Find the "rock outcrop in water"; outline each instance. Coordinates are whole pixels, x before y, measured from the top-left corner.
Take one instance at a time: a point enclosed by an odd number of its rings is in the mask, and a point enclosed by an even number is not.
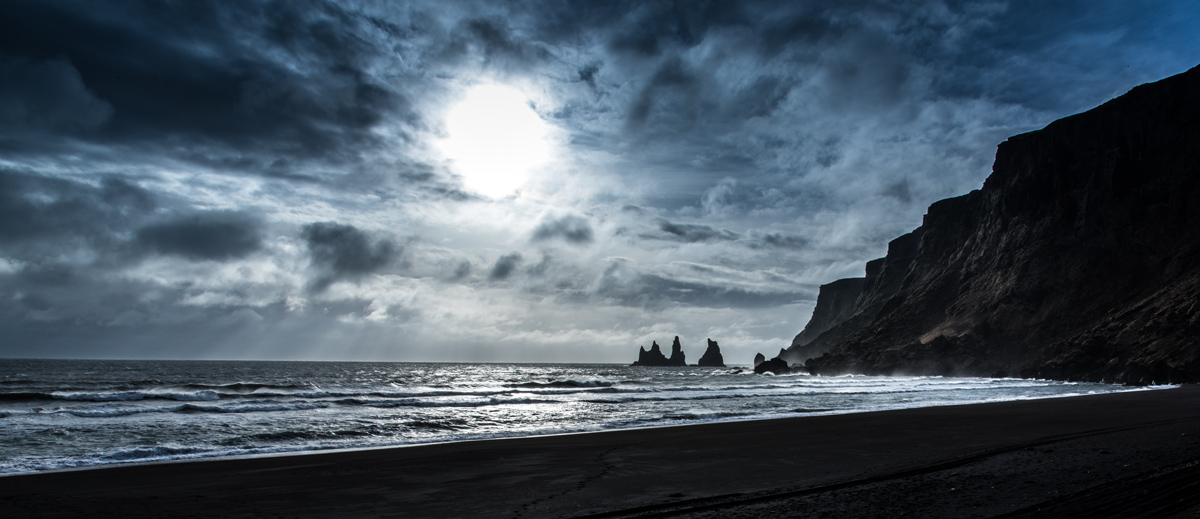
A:
[[[652,341],[652,348],[648,351],[643,347],[639,348],[639,359],[630,365],[635,366],[686,366],[685,356],[682,350],[678,335],[676,336],[672,345],[672,352],[669,358],[664,355],[656,341]]]
[[[756,367],[766,361],[766,360],[765,356],[761,353],[757,353],[754,358],[753,363],[754,366]]]
[[[700,358],[698,362],[698,366],[705,367],[725,367],[718,343],[710,339],[707,339],[707,348],[705,352]]]
[[[668,366],[686,366],[685,354],[683,353],[679,337],[675,335],[672,347],[672,353],[668,361]]]
[[[663,354],[659,345],[654,341],[651,348],[648,352],[644,347],[640,347],[638,360],[631,364],[633,366],[664,366],[668,365],[668,360]]]
[[[891,242],[886,257],[867,263],[866,277],[823,285],[813,319],[783,355],[784,360],[804,363],[814,373],[985,375],[1006,374],[1044,378],[1135,383],[1200,381],[1200,85],[1200,83],[1200,68],[1137,88],[1093,110],[1056,121],[1041,130],[1012,137],[998,147],[993,171],[980,190],[932,204],[920,228]]]
[[[787,362],[779,357],[776,357],[758,364],[754,368],[754,372],[757,374],[771,373],[776,375],[789,373],[794,371]]]

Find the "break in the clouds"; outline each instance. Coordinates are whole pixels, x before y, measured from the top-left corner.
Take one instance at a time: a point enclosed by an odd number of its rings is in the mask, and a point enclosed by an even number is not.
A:
[[[1161,1],[1149,7],[1121,2],[942,1],[452,2],[404,4],[346,1],[94,2],[16,0],[0,5],[0,331],[2,356],[261,358],[627,362],[638,346],[680,335],[687,349],[714,337],[735,363],[786,345],[809,317],[819,284],[860,273],[866,261],[883,254],[888,240],[917,226],[928,203],[981,186],[998,142],[1200,63],[1200,10],[1193,2]]]

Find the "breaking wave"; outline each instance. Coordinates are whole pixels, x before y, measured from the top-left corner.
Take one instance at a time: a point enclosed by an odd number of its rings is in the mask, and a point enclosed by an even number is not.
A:
[[[1128,390],[1117,386],[1032,380],[923,377],[810,376],[760,377],[741,369],[645,369],[611,365],[496,365],[364,363],[301,363],[7,360],[0,368],[0,474],[95,465],[422,443],[640,427],[855,412],[913,407],[1039,398]]]

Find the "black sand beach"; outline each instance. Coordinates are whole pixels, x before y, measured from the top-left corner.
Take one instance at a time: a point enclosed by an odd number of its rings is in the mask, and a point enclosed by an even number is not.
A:
[[[1200,387],[1167,390],[856,414],[634,430],[248,459],[159,464],[0,477],[0,508],[7,517],[898,517],[1200,517]]]

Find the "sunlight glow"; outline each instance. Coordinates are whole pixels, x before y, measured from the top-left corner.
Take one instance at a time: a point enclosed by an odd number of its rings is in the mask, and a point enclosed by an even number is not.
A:
[[[472,89],[463,101],[449,111],[446,122],[449,138],[442,143],[442,150],[452,162],[452,167],[461,176],[468,190],[493,198],[508,196],[525,184],[531,172],[549,158],[550,148],[547,138],[547,124],[530,108],[524,95],[515,89],[501,85],[484,85]]]

